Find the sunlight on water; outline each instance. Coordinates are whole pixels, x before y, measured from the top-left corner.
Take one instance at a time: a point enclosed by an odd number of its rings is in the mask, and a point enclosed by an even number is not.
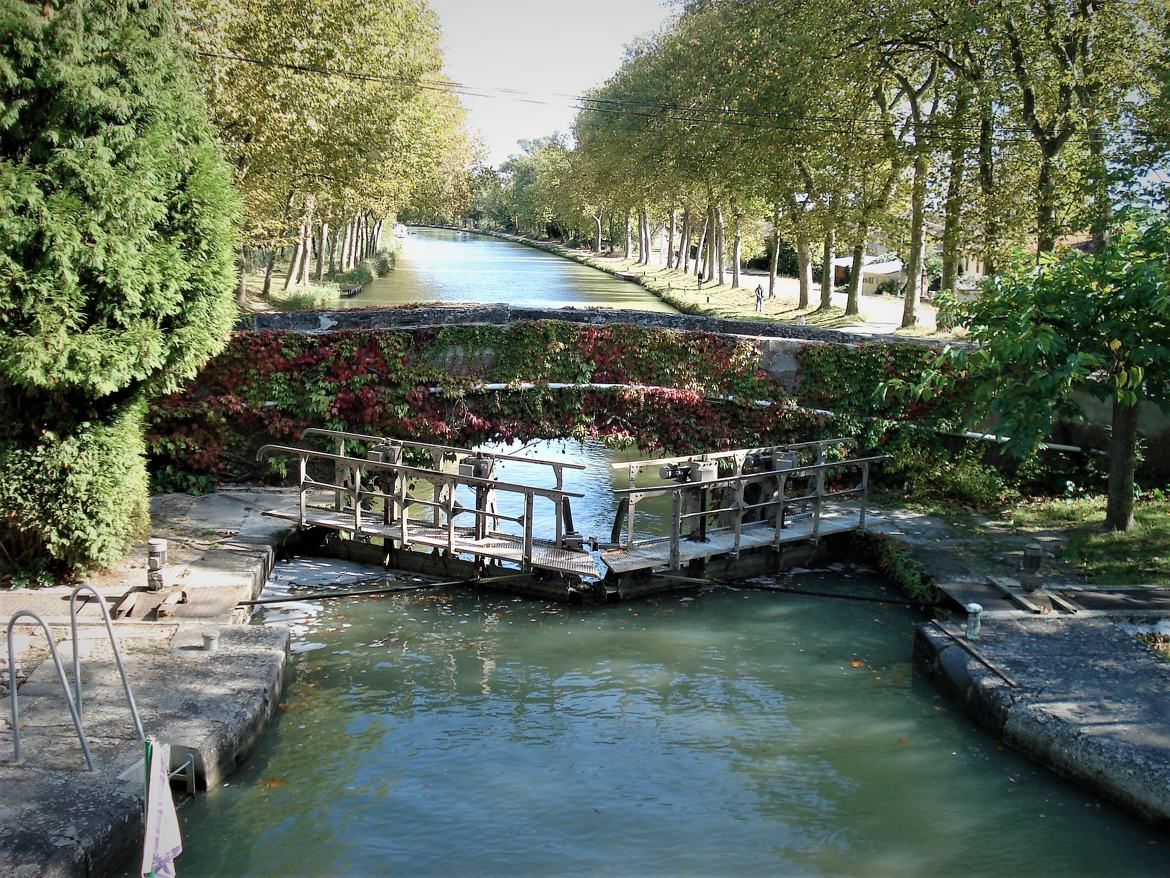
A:
[[[565,306],[623,308],[663,312],[675,311],[641,287],[576,262],[543,251],[483,235],[435,229],[412,229],[409,238],[401,239],[397,265],[386,277],[376,279],[354,298],[340,300],[341,308],[424,302],[501,302],[519,306],[560,308]]]
[[[997,745],[912,670],[912,626],[923,618],[903,607],[722,587],[605,607],[565,606],[489,592],[421,592],[270,608],[259,619],[294,626],[293,675],[272,731],[230,782],[181,809],[186,847],[178,868],[183,876],[482,875],[811,875],[902,876],[1165,875],[1166,853],[1160,835]],[[590,463],[575,485],[591,496],[576,510],[585,535],[610,528],[613,454],[598,446],[567,443],[533,449]],[[279,565],[268,593],[296,593],[292,585],[342,583],[372,571],[331,561],[301,559]],[[801,576],[800,586],[839,593],[882,594],[885,587],[868,569],[837,565],[831,571]]]

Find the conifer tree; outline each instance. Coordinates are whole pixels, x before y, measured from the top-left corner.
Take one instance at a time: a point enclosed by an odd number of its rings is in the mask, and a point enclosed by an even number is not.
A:
[[[147,500],[142,411],[147,395],[173,389],[224,345],[235,317],[233,294],[236,203],[228,169],[214,143],[198,83],[177,36],[174,9],[159,0],[0,0],[0,563],[18,566],[38,557],[61,569],[101,565],[114,561],[144,526]]]

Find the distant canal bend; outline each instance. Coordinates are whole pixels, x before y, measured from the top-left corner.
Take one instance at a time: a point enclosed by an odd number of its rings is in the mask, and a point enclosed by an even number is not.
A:
[[[411,228],[409,237],[401,239],[396,267],[386,276],[375,280],[353,298],[340,300],[342,307],[360,307],[431,302],[505,302],[513,305],[559,307],[567,306],[620,308],[673,313],[673,309],[640,286],[554,254],[484,235],[441,229]]]

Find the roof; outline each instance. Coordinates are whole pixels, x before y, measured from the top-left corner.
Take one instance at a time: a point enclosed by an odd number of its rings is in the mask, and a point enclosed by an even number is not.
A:
[[[903,264],[901,260],[893,260],[885,262],[873,263],[864,266],[861,274],[882,276],[891,275],[895,275],[903,271]]]

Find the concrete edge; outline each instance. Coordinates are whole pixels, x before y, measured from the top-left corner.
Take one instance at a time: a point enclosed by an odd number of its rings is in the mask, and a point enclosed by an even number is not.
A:
[[[914,663],[941,689],[952,696],[975,721],[1012,748],[1068,780],[1074,782],[1163,829],[1170,829],[1170,765],[1147,759],[1139,749],[1120,742],[1083,734],[1074,724],[1025,698],[1023,691],[1013,687],[929,622],[915,626]]]

